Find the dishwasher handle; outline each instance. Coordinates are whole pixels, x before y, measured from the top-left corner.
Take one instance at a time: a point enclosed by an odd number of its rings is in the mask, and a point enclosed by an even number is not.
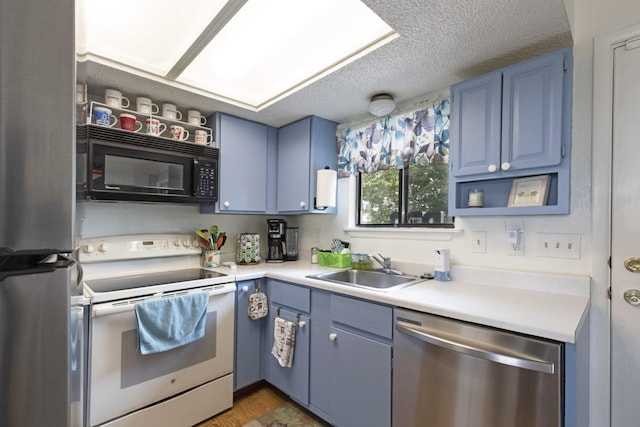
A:
[[[556,366],[552,363],[540,360],[529,358],[523,355],[512,355],[505,352],[499,352],[494,349],[482,348],[481,343],[470,340],[458,339],[454,340],[449,337],[441,336],[436,331],[416,326],[412,324],[398,320],[396,323],[396,329],[401,332],[427,343],[431,344],[459,353],[519,368],[527,369],[548,374],[554,374]]]

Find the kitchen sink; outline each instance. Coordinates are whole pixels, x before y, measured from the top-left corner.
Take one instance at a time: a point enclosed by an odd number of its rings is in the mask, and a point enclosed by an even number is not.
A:
[[[352,270],[343,270],[332,272],[320,273],[306,276],[306,277],[346,285],[385,292],[406,287],[426,280],[417,276],[405,274],[390,274],[382,272],[363,270]]]

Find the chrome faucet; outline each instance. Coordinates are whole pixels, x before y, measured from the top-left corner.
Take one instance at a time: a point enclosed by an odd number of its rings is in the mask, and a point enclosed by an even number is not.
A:
[[[387,274],[398,275],[406,275],[402,271],[396,270],[391,268],[391,257],[385,257],[379,253],[375,254],[370,254],[369,256],[374,259],[377,263],[381,265],[382,267],[381,271]]]
[[[391,258],[389,257],[385,257],[379,253],[377,254],[371,254],[370,257],[374,259],[377,262],[383,267],[383,269],[387,270],[391,269]]]

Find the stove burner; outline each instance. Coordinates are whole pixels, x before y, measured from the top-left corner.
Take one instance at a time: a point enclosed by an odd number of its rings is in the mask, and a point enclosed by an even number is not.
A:
[[[84,283],[95,293],[111,292],[145,287],[159,285],[222,277],[226,276],[225,274],[198,268],[176,270],[157,273],[150,273],[127,276],[90,280]]]

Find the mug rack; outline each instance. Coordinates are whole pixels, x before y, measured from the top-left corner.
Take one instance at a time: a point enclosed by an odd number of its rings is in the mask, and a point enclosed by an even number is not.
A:
[[[167,118],[163,116],[155,114],[149,114],[141,113],[137,111],[123,108],[119,108],[95,101],[91,101],[87,119],[87,123],[92,124],[96,124],[93,112],[95,107],[104,107],[110,109],[114,116],[118,117],[118,122],[111,128],[122,130],[122,132],[133,132],[120,128],[120,122],[118,116],[123,113],[134,115],[143,125],[140,131],[134,133],[146,134],[145,123],[148,118],[154,118],[165,124],[168,128],[160,135],[153,135],[153,136],[173,141],[169,136],[169,127],[172,125],[180,125],[189,132],[189,137],[181,142],[195,143],[195,131],[202,130],[206,132],[206,138],[208,142],[200,145],[215,147],[215,142],[212,129],[204,126],[194,125],[190,123],[174,119]]]

